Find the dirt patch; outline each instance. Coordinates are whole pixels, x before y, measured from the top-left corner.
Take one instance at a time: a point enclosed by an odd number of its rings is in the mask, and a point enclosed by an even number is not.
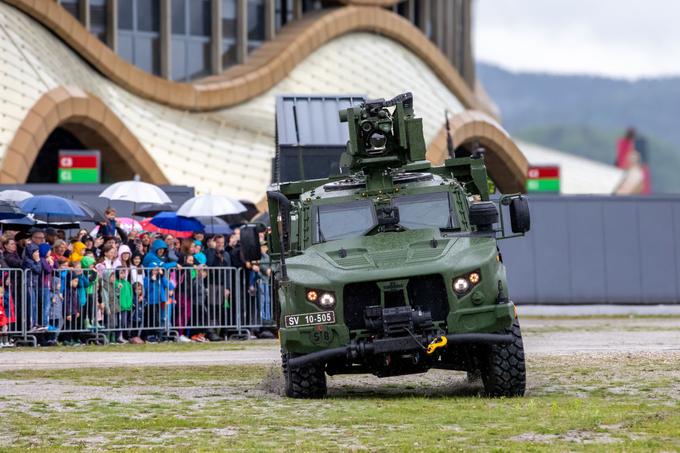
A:
[[[557,441],[581,444],[612,444],[622,442],[622,439],[612,437],[609,433],[605,433],[577,430],[573,430],[560,434],[542,434],[530,432],[521,434],[510,438],[513,441],[551,444]]]

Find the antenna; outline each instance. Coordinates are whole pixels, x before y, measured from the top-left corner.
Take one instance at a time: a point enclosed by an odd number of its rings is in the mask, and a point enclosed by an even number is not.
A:
[[[447,138],[447,148],[448,154],[450,158],[455,158],[455,152],[453,144],[453,140],[451,135],[449,121],[449,112],[447,108],[445,111],[445,123]]]

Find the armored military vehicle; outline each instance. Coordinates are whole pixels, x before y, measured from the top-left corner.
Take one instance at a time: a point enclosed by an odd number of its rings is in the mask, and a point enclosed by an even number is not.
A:
[[[425,372],[431,368],[467,371],[481,376],[486,393],[493,396],[517,396],[525,394],[525,367],[522,338],[515,308],[509,297],[505,270],[496,240],[525,234],[530,225],[527,199],[518,194],[502,196],[491,202],[483,149],[454,149],[442,166],[433,167],[425,158],[426,149],[421,120],[414,115],[412,94],[406,93],[389,100],[369,100],[339,112],[340,120],[348,124],[349,138],[337,175],[322,179],[273,183],[267,194],[272,230],[270,246],[275,267],[274,295],[278,318],[286,395],[298,398],[317,398],[326,395],[326,374],[371,373],[379,377]],[[256,259],[255,231],[243,231],[241,237],[247,254]],[[504,212],[510,219],[512,233],[505,233]]]

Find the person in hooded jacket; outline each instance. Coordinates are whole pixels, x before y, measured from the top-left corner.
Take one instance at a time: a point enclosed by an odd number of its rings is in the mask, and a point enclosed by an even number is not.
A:
[[[51,255],[51,245],[46,242],[39,245],[39,253],[42,270],[42,275],[40,280],[38,293],[42,304],[42,321],[39,325],[47,326],[50,307],[51,307],[51,301],[50,292],[53,278],[52,273],[54,267],[56,269],[54,259]]]
[[[42,274],[42,267],[39,252],[39,247],[31,243],[26,246],[24,253],[25,257],[21,266],[26,270],[26,294],[28,301],[29,311],[28,318],[28,322],[32,330],[38,326],[38,290],[39,284]]]
[[[156,239],[152,244],[149,251],[145,256],[143,260],[143,267],[145,268],[160,267],[166,269],[172,268],[177,266],[176,262],[169,261],[167,258],[167,245],[162,239]]]
[[[114,264],[115,264],[115,268],[123,267],[127,268],[131,268],[131,263],[132,253],[128,245],[122,243],[118,248],[118,254],[117,259]]]

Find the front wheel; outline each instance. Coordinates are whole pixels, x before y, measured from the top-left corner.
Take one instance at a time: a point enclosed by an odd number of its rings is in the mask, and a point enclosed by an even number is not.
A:
[[[282,366],[285,384],[285,393],[287,397],[305,399],[322,398],[326,395],[327,387],[325,369],[325,364],[316,362],[299,367],[292,367],[288,364],[288,360],[294,356],[282,349]]]
[[[513,341],[508,344],[491,345],[482,356],[480,366],[482,379],[485,391],[491,397],[510,397],[523,396],[526,388],[526,375],[524,351],[522,337],[519,323],[516,318],[511,327],[504,329],[503,333],[512,335]]]

